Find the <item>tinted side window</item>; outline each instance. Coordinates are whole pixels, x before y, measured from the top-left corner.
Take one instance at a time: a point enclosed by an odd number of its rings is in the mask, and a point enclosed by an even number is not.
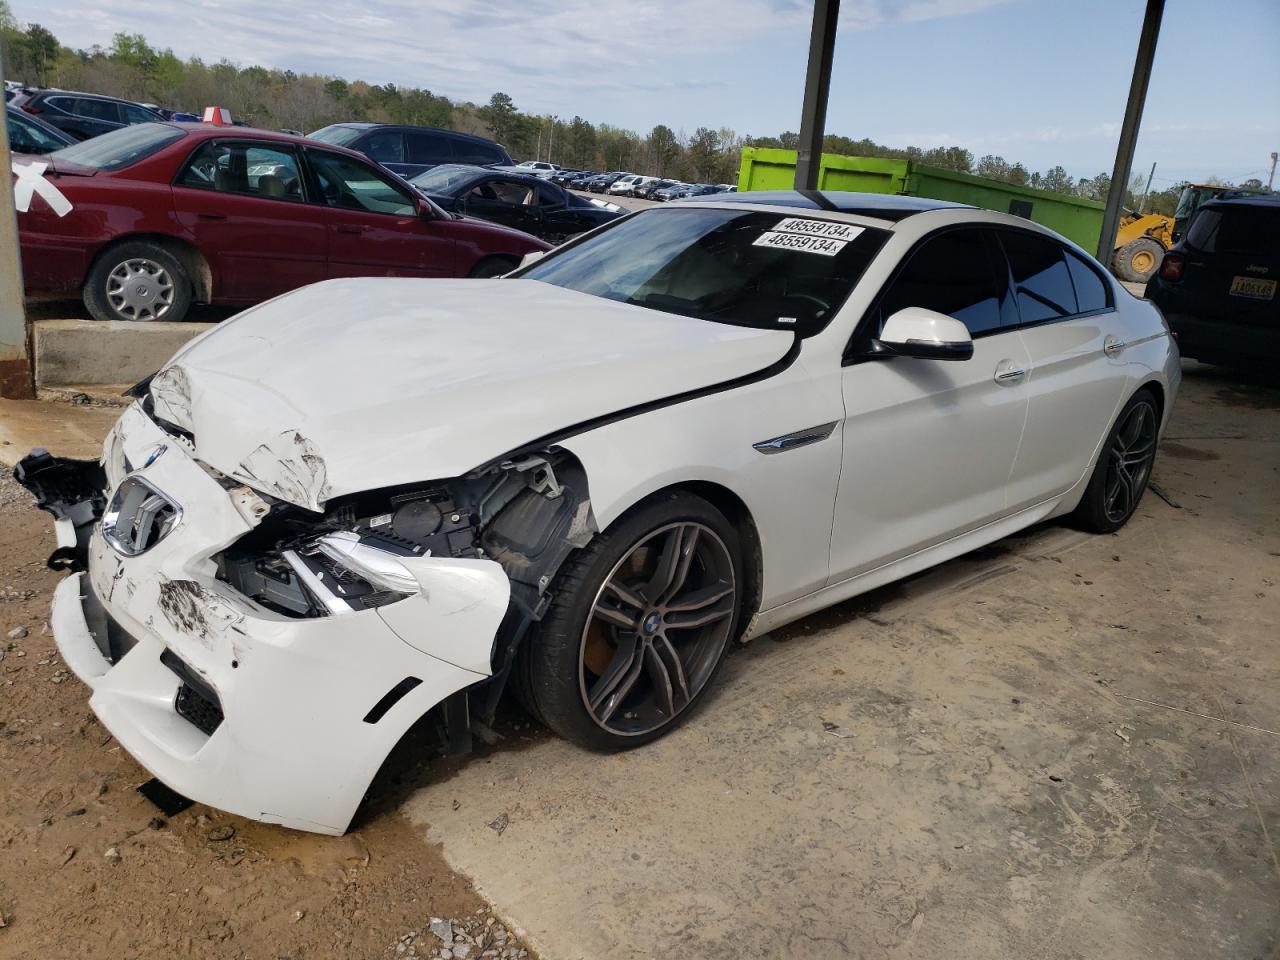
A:
[[[405,159],[405,147],[403,134],[398,131],[378,131],[369,135],[361,144],[361,151],[371,158],[382,163],[402,163]]]
[[[409,162],[417,164],[441,164],[455,162],[449,138],[439,134],[423,132],[410,132],[406,134]]]
[[[1066,256],[1075,289],[1078,305],[1078,309],[1081,313],[1106,309],[1111,306],[1107,286],[1094,268],[1090,267],[1083,259],[1068,250]]]
[[[1052,241],[1035,235],[1009,231],[1000,231],[1000,238],[1011,268],[1017,304],[1022,323],[1035,323],[1071,315],[1077,312],[1077,303],[1069,269],[1060,246]]]
[[[538,198],[537,202],[539,206],[562,206],[566,204],[567,200],[563,190],[559,187],[549,183],[543,183],[538,190]]]
[[[984,230],[959,229],[945,232],[929,239],[911,255],[900,274],[893,280],[880,301],[880,323],[899,310],[913,305],[948,315],[964,323],[972,335],[998,330],[1008,324],[1002,321],[1001,303],[1006,287],[995,267]]]
[[[132,124],[136,123],[157,122],[160,118],[151,111],[141,107],[130,104],[121,104],[120,108],[124,115],[125,122]]]
[[[120,114],[117,106],[114,102],[84,98],[77,98],[74,102],[74,112],[85,117],[110,122],[120,122]]]
[[[455,141],[454,146],[455,153],[454,157],[456,162],[483,165],[503,163],[504,159],[497,150],[481,144],[464,141]]]

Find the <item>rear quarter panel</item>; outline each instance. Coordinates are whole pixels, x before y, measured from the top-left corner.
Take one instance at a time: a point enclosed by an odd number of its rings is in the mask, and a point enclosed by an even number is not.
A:
[[[72,204],[71,211],[60,218],[41,197],[34,197],[30,209],[17,215],[25,285],[29,295],[78,295],[94,257],[111,241],[130,234],[160,234],[180,237],[185,235],[176,218],[168,181],[159,183],[100,173],[93,176],[45,175]]]

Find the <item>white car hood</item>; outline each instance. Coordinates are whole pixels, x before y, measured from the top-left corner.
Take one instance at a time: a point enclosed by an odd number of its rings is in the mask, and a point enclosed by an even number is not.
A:
[[[760,371],[785,355],[794,340],[790,333],[742,328],[667,314],[525,280],[433,280],[373,278],[330,281],[306,287],[241,314],[186,346],[151,382],[155,414],[193,433],[197,458],[259,490],[309,509],[321,509],[327,499],[363,490],[457,476],[529,442],[591,419]]]

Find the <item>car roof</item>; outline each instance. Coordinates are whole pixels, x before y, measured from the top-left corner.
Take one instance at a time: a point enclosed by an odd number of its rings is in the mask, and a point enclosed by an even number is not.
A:
[[[245,126],[221,125],[196,121],[164,121],[164,125],[175,127],[196,138],[207,139],[223,138],[232,139],[250,139],[297,144],[334,151],[361,158],[367,161],[369,158],[359,152],[337,144],[314,140],[308,137],[282,133],[278,131]]]
[[[502,146],[494,141],[483,137],[458,131],[424,125],[373,122],[367,121],[341,121],[327,125],[366,130],[373,129],[394,129],[418,131],[428,131],[445,135],[451,137],[493,145]]]
[[[1253,206],[1269,208],[1280,206],[1280,193],[1271,195],[1254,195],[1226,196],[1210,200],[1204,203],[1201,207],[1219,207],[1232,208],[1244,206]]]
[[[860,215],[895,222],[918,213],[942,209],[976,209],[969,205],[920,197],[838,191],[747,191],[719,196],[717,203],[792,207]]]

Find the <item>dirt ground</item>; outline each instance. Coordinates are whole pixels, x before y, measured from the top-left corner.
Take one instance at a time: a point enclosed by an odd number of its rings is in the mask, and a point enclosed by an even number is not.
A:
[[[398,778],[420,769],[428,746],[419,740],[405,746],[370,798],[354,832],[341,839],[309,835],[255,823],[198,805],[167,819],[135,789],[149,777],[98,724],[87,705],[87,692],[59,659],[46,624],[51,593],[60,576],[44,567],[53,543],[49,518],[31,508],[28,495],[0,469],[0,959],[73,958],[362,958],[435,957],[444,942],[428,930],[431,917],[483,923],[493,916],[484,901],[394,809]],[[524,946],[513,936],[499,943],[518,952]]]
[[[430,760],[426,735],[413,738],[388,762],[349,836],[335,841],[254,823],[198,805],[167,819],[135,791],[147,776],[94,721],[83,686],[61,664],[45,622],[56,575],[43,567],[53,542],[49,520],[0,472],[0,958],[403,958],[439,955],[431,917],[526,927],[504,943],[561,958],[683,957],[1154,958],[1280,960],[1280,725],[1276,639],[1280,541],[1280,390],[1193,364],[1155,474],[1165,498],[1149,494],[1133,524],[1115,538],[1088,538],[1056,525],[1036,529],[917,578],[808,618],[733,655],[708,707],[677,734],[638,752],[602,759],[545,736],[516,712],[503,717],[501,744],[462,761]],[[78,444],[97,419],[57,435]],[[511,822],[502,834],[487,826],[500,813]]]

